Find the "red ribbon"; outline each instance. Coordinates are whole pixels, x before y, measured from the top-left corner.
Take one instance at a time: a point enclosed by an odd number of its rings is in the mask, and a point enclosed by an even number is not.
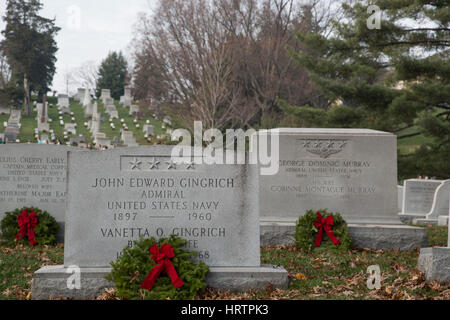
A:
[[[161,251],[156,244],[149,248],[149,252],[152,254],[152,258],[157,264],[150,272],[142,284],[140,288],[143,289],[151,290],[156,280],[160,274],[166,272],[169,276],[174,287],[178,288],[184,285],[183,281],[179,277],[172,263],[169,259],[173,258],[175,255],[172,246],[168,244],[163,244],[161,247]]]
[[[19,232],[16,236],[16,240],[18,241],[25,238],[26,232],[28,235],[28,239],[31,246],[33,246],[36,244],[35,237],[34,228],[36,227],[38,220],[38,218],[35,212],[33,210],[28,216],[28,212],[25,208],[20,215],[18,217],[18,224],[20,228]]]
[[[341,243],[333,233],[331,229],[334,223],[333,216],[328,216],[327,218],[323,218],[319,211],[318,213],[317,211],[317,216],[318,216],[315,222],[314,221],[314,226],[318,229],[319,229],[315,242],[314,246],[316,247],[320,247],[323,237],[323,232],[324,230],[331,240],[333,244],[338,245],[342,244]]]

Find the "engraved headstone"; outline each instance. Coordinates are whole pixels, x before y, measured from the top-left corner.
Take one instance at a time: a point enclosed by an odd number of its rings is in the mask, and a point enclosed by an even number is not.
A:
[[[265,136],[278,136],[279,145],[272,148],[269,137],[269,154],[278,154],[279,169],[275,175],[262,175],[260,181],[261,236],[263,245],[292,244],[295,240],[295,222],[309,210],[327,209],[332,212],[340,213],[349,225],[352,238],[357,246],[376,249],[392,249],[409,250],[426,245],[426,229],[407,227],[401,223],[398,213],[397,192],[397,143],[396,136],[390,133],[364,129],[328,129],[284,128],[260,132],[259,141]],[[251,150],[253,154],[257,150],[255,144],[257,140],[253,135]]]
[[[275,176],[261,176],[261,219],[277,219],[295,221],[308,210],[326,208],[334,212],[340,212],[348,223],[372,223],[395,224],[400,223],[397,214],[397,177],[396,154],[396,137],[389,133],[371,130],[347,129],[279,129],[279,171]]]
[[[255,165],[217,165],[195,164],[191,161],[179,162],[171,157],[172,147],[156,147],[117,149],[101,152],[69,153],[67,218],[64,257],[64,266],[45,267],[35,273],[32,288],[32,296],[36,299],[57,296],[75,297],[83,299],[93,297],[112,285],[103,279],[110,269],[110,262],[116,260],[125,246],[133,246],[133,241],[145,237],[161,238],[174,234],[187,240],[186,248],[201,253],[198,257],[211,268],[205,282],[213,288],[231,290],[265,289],[269,281],[275,287],[286,288],[288,283],[287,271],[282,268],[271,266],[261,266],[259,236],[258,171]],[[81,268],[81,290],[67,290],[67,269],[74,265]]]
[[[435,192],[431,208],[429,212],[424,219],[416,219],[414,222],[418,224],[434,224],[447,225],[447,214],[449,211],[450,186],[450,180],[446,180],[441,182],[441,183]]]
[[[12,211],[26,206],[31,207],[37,207],[50,213],[56,220],[60,226],[57,239],[62,240],[64,236],[65,205],[66,193],[67,157],[67,152],[69,148],[61,146],[29,144],[31,145],[0,145],[0,219],[3,218],[5,212]]]
[[[409,179],[404,181],[403,209],[401,217],[424,218],[429,213],[432,208],[434,196],[437,188],[441,185],[442,181],[438,180],[429,180],[413,179]]]

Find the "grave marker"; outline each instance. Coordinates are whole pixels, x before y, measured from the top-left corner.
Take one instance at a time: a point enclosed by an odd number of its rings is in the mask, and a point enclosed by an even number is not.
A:
[[[74,149],[62,146],[29,144],[31,145],[6,145],[0,145],[0,219],[3,218],[5,212],[12,211],[18,208],[34,206],[47,211],[55,218],[60,227],[58,234],[58,240],[64,239],[64,229],[66,198],[67,151]]]
[[[263,289],[269,281],[276,287],[286,288],[288,281],[285,269],[260,265],[258,182],[258,168],[254,165],[209,165],[178,162],[171,158],[172,147],[163,147],[116,149],[112,151],[69,153],[67,224],[64,266],[42,268],[34,275],[33,298],[48,298],[50,294],[82,298],[94,297],[111,284],[102,279],[110,269],[109,262],[116,260],[124,246],[130,246],[142,236],[159,238],[175,234],[187,240],[187,248],[201,253],[200,259],[211,268],[206,282],[212,287],[233,290]],[[72,265],[80,266],[81,270],[82,289],[69,291],[64,285],[68,276],[65,272]]]
[[[394,249],[409,250],[426,245],[426,233],[424,229],[403,226],[398,216],[397,189],[397,140],[394,134],[379,131],[362,129],[329,129],[285,128],[260,132],[265,135],[279,134],[279,171],[274,175],[261,176],[260,183],[261,231],[263,245],[293,244],[296,220],[308,210],[327,209],[332,212],[339,212],[350,226],[350,232],[357,246],[376,249]],[[252,150],[256,150],[256,139],[253,135]]]

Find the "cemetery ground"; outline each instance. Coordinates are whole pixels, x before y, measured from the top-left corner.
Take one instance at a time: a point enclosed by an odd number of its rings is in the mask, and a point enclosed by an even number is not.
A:
[[[134,115],[129,115],[129,109],[126,108],[117,101],[115,103],[119,115],[119,119],[113,119],[116,129],[114,130],[110,127],[109,117],[101,100],[98,100],[98,110],[102,117],[101,127],[100,131],[105,133],[107,138],[112,140],[116,135],[120,140],[120,129],[122,126],[120,119],[124,119],[127,126],[134,136],[138,144],[143,145],[151,145],[144,136],[143,127],[148,119],[155,128],[155,136],[163,135],[162,122],[149,115],[140,120]],[[70,109],[74,114],[75,121],[72,121],[70,113],[62,115],[64,123],[73,123],[77,124],[77,135],[69,135],[69,138],[75,137],[83,135],[88,143],[93,143],[93,137],[89,129],[83,125],[89,120],[84,116],[84,110],[80,103],[70,99]],[[34,128],[36,127],[36,111],[33,111],[31,116],[27,116],[22,109],[22,116],[20,133],[17,138],[23,143],[29,142],[36,143]],[[64,126],[61,126],[59,119],[60,115],[56,103],[47,103],[48,111],[48,117],[53,120],[50,124],[50,129],[53,129],[57,140],[64,142]],[[8,121],[10,115],[0,115],[0,132],[5,131],[4,122]],[[137,118],[137,124],[133,123]],[[139,127],[135,127],[138,123]]]
[[[343,253],[335,253],[328,251],[324,251],[319,248],[308,254],[303,253],[293,246],[283,246],[279,247],[263,248],[261,252],[262,264],[283,265],[289,273],[290,283],[288,290],[273,289],[269,284],[265,290],[240,293],[233,293],[208,289],[196,298],[203,300],[238,299],[253,300],[261,299],[268,300],[305,300],[317,299],[350,300],[358,299],[365,300],[395,300],[450,299],[450,285],[445,285],[438,282],[425,282],[424,276],[417,268],[418,250],[402,252],[398,251],[377,251],[365,249],[356,249]],[[30,291],[33,273],[41,267],[49,265],[57,265],[63,263],[64,250],[63,245],[51,246],[40,246],[33,248],[26,246],[11,247],[0,245],[0,300],[18,300],[30,299]],[[428,231],[429,246],[447,246],[447,227],[426,226]],[[367,285],[367,267],[373,265],[380,265],[381,273],[381,290],[368,290]],[[114,290],[107,290],[104,294],[96,299],[103,300],[115,300]]]

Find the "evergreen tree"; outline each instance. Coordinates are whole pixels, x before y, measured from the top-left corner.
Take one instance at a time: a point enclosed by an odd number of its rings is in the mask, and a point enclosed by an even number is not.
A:
[[[412,153],[399,155],[399,172],[401,177],[410,177],[420,174],[450,179],[450,50],[450,11],[447,0],[376,0],[372,1],[358,1],[352,6],[344,4],[347,19],[345,23],[336,24],[337,31],[330,39],[317,34],[299,33],[298,39],[308,50],[291,53],[297,62],[308,69],[315,83],[331,102],[327,110],[313,109],[308,106],[295,107],[280,101],[281,108],[300,119],[305,126],[365,127],[388,131],[399,134],[399,139],[422,135],[429,138],[430,143],[426,143]],[[374,4],[381,9],[379,29],[375,22],[376,15],[369,6]],[[409,134],[402,134],[405,129]]]
[[[25,92],[24,97],[28,115],[31,115],[30,95],[31,91],[38,91],[41,95],[46,93],[50,88],[56,68],[55,69],[57,47],[55,37],[60,28],[56,27],[53,20],[42,17],[37,14],[44,7],[39,0],[8,0],[6,9],[6,13],[3,18],[6,23],[6,28],[2,32],[4,39],[1,43],[1,48],[5,54],[12,71],[12,81],[19,83],[23,86]]]
[[[102,61],[101,65],[99,69],[99,76],[97,84],[97,97],[100,97],[102,89],[110,89],[111,95],[114,99],[119,100],[124,93],[125,83],[127,71],[127,64],[126,60],[121,52],[117,53],[113,52],[108,55],[106,59]]]

